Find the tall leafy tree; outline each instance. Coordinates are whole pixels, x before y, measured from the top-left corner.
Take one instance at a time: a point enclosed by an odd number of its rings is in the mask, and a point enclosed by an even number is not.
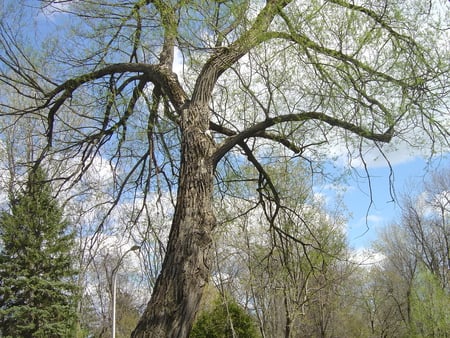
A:
[[[404,139],[407,145],[424,145],[424,139],[431,139],[434,152],[441,145],[448,145],[449,127],[446,117],[448,104],[448,53],[444,1],[348,1],[344,0],[192,1],[152,0],[116,1],[71,1],[48,0],[39,2],[44,6],[41,12],[31,6],[17,6],[17,1],[4,1],[0,31],[0,82],[7,86],[7,91],[29,100],[20,100],[16,106],[3,97],[0,106],[9,115],[31,114],[44,122],[46,144],[42,150],[40,160],[59,151],[55,159],[82,162],[71,176],[76,179],[90,167],[98,156],[105,157],[116,171],[111,189],[111,208],[123,201],[145,201],[153,193],[168,194],[175,205],[169,238],[164,248],[164,260],[149,303],[134,333],[134,337],[185,337],[189,334],[211,267],[211,238],[217,226],[213,201],[215,187],[225,194],[221,173],[226,170],[238,171],[244,162],[254,167],[244,179],[253,181],[257,197],[254,202],[265,207],[267,219],[274,221],[283,205],[278,196],[275,179],[264,167],[285,148],[285,157],[301,156],[312,163],[332,145],[347,145],[349,155],[362,156],[370,146],[383,152],[382,144]],[[144,206],[136,212],[146,212]]]
[[[426,269],[419,269],[414,281],[413,291],[411,297],[411,303],[412,307],[411,312],[410,333],[410,337],[444,337],[448,336],[449,330],[450,314],[448,310],[450,305],[450,297],[447,291],[443,290],[439,280],[433,273]]]
[[[52,190],[42,169],[38,168],[30,173],[25,190],[10,200],[10,212],[3,212],[0,217],[0,236],[2,243],[0,254],[0,331],[3,337],[56,337],[73,336],[76,320],[77,289],[74,279],[77,273],[73,267],[73,249],[74,237],[63,217],[63,211],[52,196]]]

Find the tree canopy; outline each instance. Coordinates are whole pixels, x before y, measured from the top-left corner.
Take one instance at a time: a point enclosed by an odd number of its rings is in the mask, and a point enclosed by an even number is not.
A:
[[[130,220],[136,220],[146,211],[145,202],[154,194],[167,195],[174,205],[173,218],[162,267],[147,308],[132,337],[188,337],[204,287],[209,277],[211,237],[218,223],[213,204],[214,198],[224,198],[235,191],[228,190],[227,172],[240,172],[242,180],[254,182],[254,191],[241,197],[261,206],[272,225],[281,209],[288,206],[278,192],[276,179],[266,167],[276,161],[307,161],[313,168],[317,162],[344,153],[365,163],[364,153],[372,146],[385,156],[385,144],[395,140],[411,147],[428,148],[432,154],[448,148],[448,107],[449,61],[447,12],[443,1],[355,1],[335,0],[201,1],[139,0],[126,2],[109,0],[95,2],[47,0],[32,4],[5,1],[2,8],[0,30],[0,89],[8,94],[0,99],[1,114],[10,116],[12,124],[25,115],[33,116],[42,123],[34,132],[42,138],[34,159],[37,164],[49,161],[66,169],[60,176],[66,187],[75,185],[100,156],[107,161],[114,172],[108,204],[109,210],[124,202],[136,205]],[[244,163],[253,169],[240,171]]]

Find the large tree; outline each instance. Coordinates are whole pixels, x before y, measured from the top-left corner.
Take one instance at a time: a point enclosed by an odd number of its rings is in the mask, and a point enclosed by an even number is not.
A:
[[[284,153],[284,158],[301,157],[313,163],[328,146],[346,145],[350,155],[362,155],[370,144],[382,152],[382,144],[395,139],[422,145],[427,136],[435,152],[448,136],[448,123],[444,117],[448,80],[448,55],[446,31],[442,25],[443,1],[349,1],[345,0],[196,1],[144,0],[126,1],[40,1],[43,10],[4,1],[0,29],[0,79],[6,91],[22,97],[17,106],[4,97],[0,102],[2,113],[17,116],[32,114],[45,123],[47,144],[42,150],[39,161],[52,157],[52,161],[69,161],[75,168],[63,176],[73,184],[100,156],[108,160],[115,171],[110,204],[111,209],[124,201],[142,201],[143,208],[136,208],[136,217],[145,212],[145,200],[153,193],[166,194],[175,204],[169,238],[164,250],[164,261],[151,298],[132,337],[186,337],[189,333],[205,285],[209,277],[211,236],[217,224],[213,206],[214,192],[228,193],[222,181],[227,170],[236,171],[247,160],[254,168],[242,179],[253,180],[258,197],[253,200],[262,206],[266,216],[272,224],[283,204],[277,193],[275,179],[264,167],[270,160]]]
[[[42,169],[38,168],[36,172],[30,174],[25,190],[12,198],[10,212],[3,212],[0,216],[0,237],[2,244],[0,255],[0,333],[6,337],[57,337],[73,335],[75,331],[77,299],[78,295],[76,279],[77,272],[73,267],[74,235],[69,231],[68,224],[63,218],[62,209],[58,206],[51,193],[51,187]]]

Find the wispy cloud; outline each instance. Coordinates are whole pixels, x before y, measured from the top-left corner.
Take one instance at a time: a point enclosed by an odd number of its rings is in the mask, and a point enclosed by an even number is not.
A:
[[[354,250],[351,254],[351,261],[363,266],[368,266],[368,267],[372,266],[376,264],[380,264],[385,258],[385,257],[382,253],[369,249],[363,248],[362,248]]]

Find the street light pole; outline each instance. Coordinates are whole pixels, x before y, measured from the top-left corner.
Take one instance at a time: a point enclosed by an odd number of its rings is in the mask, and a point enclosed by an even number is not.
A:
[[[123,253],[120,258],[115,268],[113,269],[112,274],[113,283],[112,306],[112,338],[116,338],[116,300],[117,278],[117,272],[124,258],[129,252],[139,250],[141,246],[135,245]]]

